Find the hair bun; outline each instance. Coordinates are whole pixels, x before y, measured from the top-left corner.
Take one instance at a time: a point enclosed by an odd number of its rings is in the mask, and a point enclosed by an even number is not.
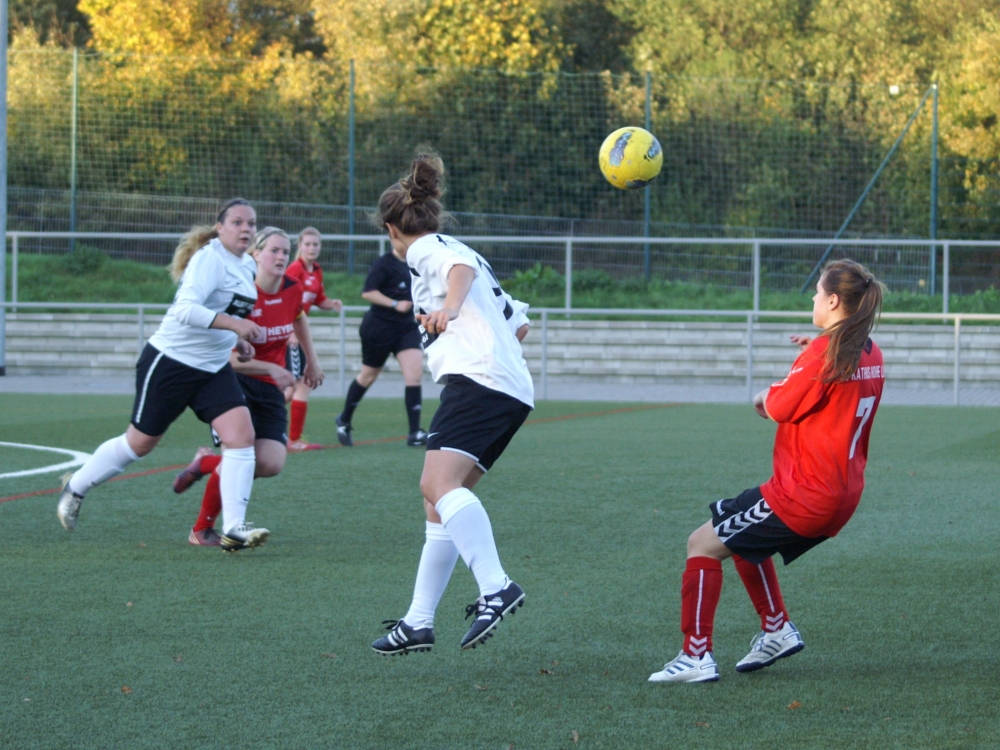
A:
[[[404,201],[405,205],[440,199],[443,193],[442,179],[444,172],[443,160],[435,153],[419,153],[412,162],[408,174],[399,180],[405,196]]]

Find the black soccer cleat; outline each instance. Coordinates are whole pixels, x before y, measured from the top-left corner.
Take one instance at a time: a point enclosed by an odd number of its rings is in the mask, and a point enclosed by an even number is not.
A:
[[[406,654],[412,651],[417,652],[430,652],[436,639],[432,628],[413,629],[401,620],[387,620],[382,623],[390,633],[374,641],[370,646],[378,653],[388,655]]]
[[[338,440],[342,446],[350,447],[354,444],[351,436],[352,428],[351,424],[342,420],[342,415],[336,416],[337,434]]]
[[[463,650],[473,649],[484,642],[493,635],[494,630],[506,615],[514,613],[519,606],[524,606],[525,594],[519,585],[509,580],[503,589],[487,597],[480,597],[476,602],[466,607],[466,619],[475,615],[475,619],[469,630],[463,638],[461,644]]]
[[[417,447],[427,445],[428,433],[421,429],[415,431],[408,434],[406,441],[407,446]]]

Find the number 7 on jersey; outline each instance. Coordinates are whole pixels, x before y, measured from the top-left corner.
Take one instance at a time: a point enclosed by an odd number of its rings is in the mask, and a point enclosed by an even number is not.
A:
[[[876,397],[873,396],[860,399],[857,412],[855,416],[862,418],[851,444],[849,454],[849,460],[854,458],[857,443],[862,433],[864,426],[871,417],[875,403]]]

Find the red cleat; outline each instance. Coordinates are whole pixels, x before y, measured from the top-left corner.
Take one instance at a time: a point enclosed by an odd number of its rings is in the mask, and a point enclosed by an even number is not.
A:
[[[208,455],[214,455],[214,451],[210,448],[204,447],[200,447],[196,452],[195,456],[191,463],[180,473],[174,478],[173,487],[174,492],[179,494],[184,492],[205,475],[201,471],[201,459]]]
[[[199,531],[192,530],[189,535],[189,544],[197,546],[220,546],[221,542],[221,536],[216,532],[214,528],[210,528]]]

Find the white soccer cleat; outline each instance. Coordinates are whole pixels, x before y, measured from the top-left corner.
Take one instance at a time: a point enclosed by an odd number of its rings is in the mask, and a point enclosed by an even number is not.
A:
[[[719,680],[719,673],[717,664],[712,653],[708,651],[700,657],[694,657],[687,654],[682,650],[675,659],[665,664],[663,670],[653,673],[649,678],[648,682],[707,682]]]
[[[81,505],[83,501],[83,497],[73,492],[69,485],[70,479],[74,476],[72,472],[66,474],[62,477],[60,498],[57,507],[57,515],[61,523],[66,530],[70,532],[74,531],[77,525]]]
[[[790,621],[786,621],[781,630],[774,632],[761,631],[752,640],[750,653],[736,665],[736,672],[748,672],[762,669],[771,665],[777,660],[797,653],[804,648],[804,643],[798,631]]]

